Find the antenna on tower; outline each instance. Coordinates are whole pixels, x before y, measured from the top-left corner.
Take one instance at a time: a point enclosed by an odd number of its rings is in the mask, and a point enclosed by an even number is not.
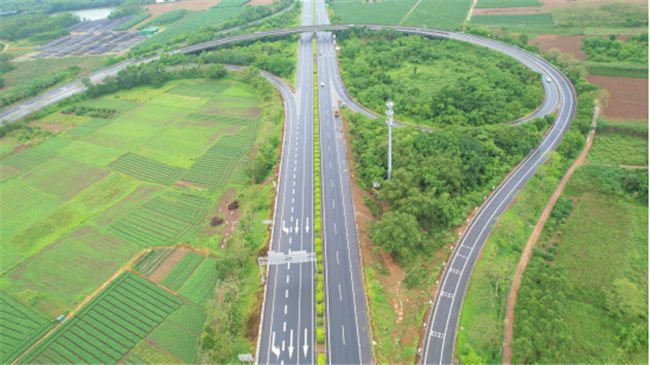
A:
[[[386,122],[389,128],[388,152],[388,180],[392,179],[391,178],[392,166],[392,135],[393,117],[394,113],[393,109],[394,103],[390,98],[386,104],[388,108],[386,112],[387,118]],[[389,92],[389,98],[390,96],[390,90]]]

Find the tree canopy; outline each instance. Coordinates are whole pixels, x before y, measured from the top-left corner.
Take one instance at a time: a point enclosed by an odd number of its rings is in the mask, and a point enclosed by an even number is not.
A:
[[[340,47],[339,59],[341,63],[342,77],[351,95],[361,103],[383,115],[385,101],[390,98],[395,101],[396,119],[417,124],[435,126],[461,125],[466,126],[478,126],[503,123],[522,117],[538,107],[544,95],[540,74],[533,72],[511,57],[490,49],[450,39],[432,39],[415,35],[403,35],[393,30],[373,32],[363,28],[337,32],[337,40]]]

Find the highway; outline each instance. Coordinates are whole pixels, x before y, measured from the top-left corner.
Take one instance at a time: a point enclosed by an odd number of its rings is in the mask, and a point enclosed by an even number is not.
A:
[[[274,85],[280,89],[285,100],[285,129],[273,227],[270,250],[287,254],[292,251],[304,250],[310,252],[314,252],[313,237],[314,205],[313,130],[313,33],[305,33],[300,36],[299,57],[295,94],[281,81],[275,80]],[[314,364],[316,361],[314,348],[315,324],[315,263],[301,263],[301,264],[269,266],[268,275],[268,283],[265,289],[264,304],[256,358],[258,364]],[[311,3],[304,3],[302,21],[307,24],[312,24],[312,10]]]
[[[548,62],[526,51],[491,39],[449,31],[413,27],[389,26],[403,33],[452,38],[492,48],[516,58],[532,69],[541,72],[553,82],[543,82],[547,93],[544,103],[533,117],[542,116],[558,108],[556,122],[536,149],[532,151],[484,203],[456,246],[446,267],[429,321],[421,359],[424,364],[451,363],[459,314],[474,264],[494,224],[539,165],[545,161],[548,151],[556,149],[575,114],[577,98],[569,80]],[[333,262],[331,257],[332,247],[343,248],[343,243],[336,241],[329,246],[332,233],[327,226],[331,221],[335,236],[344,231],[351,274],[339,271],[330,278],[326,275],[327,290],[329,359],[334,363],[357,356],[358,362],[367,362],[364,352],[364,326],[361,322],[328,322],[352,314],[357,321],[361,318],[359,291],[362,287],[357,284],[354,264],[358,262],[355,231],[352,223],[346,163],[331,112],[337,96],[352,109],[375,115],[352,101],[340,80],[332,43],[327,32],[318,36],[319,66],[319,80],[328,84],[318,102],[323,123],[333,123],[321,125],[321,147],[325,148],[327,138],[333,139],[329,148],[334,147],[331,157],[321,150],[323,187],[332,186],[330,191],[323,190],[323,217],[325,240],[325,263],[327,272]],[[307,229],[307,219],[313,223],[313,139],[312,134],[313,108],[312,31],[345,30],[354,25],[317,25],[274,30],[231,37],[178,49],[173,52],[192,53],[229,43],[278,35],[301,33],[300,55],[296,93],[292,95],[284,83],[274,80],[285,98],[286,108],[285,135],[272,243],[272,250],[286,252],[300,249],[313,251],[313,236]],[[290,267],[271,268],[265,298],[257,360],[261,363],[314,363],[313,346],[314,311],[313,294],[313,265],[303,264]],[[64,98],[85,90],[79,79],[0,113],[2,120],[12,121]],[[130,60],[93,74],[90,80],[97,82],[131,64],[152,61],[157,56],[144,60]],[[343,340],[352,341],[353,331],[341,328],[341,336],[337,338],[338,324],[355,327],[358,355],[338,347]],[[331,309],[338,285],[334,283],[341,283],[341,299],[344,288],[351,294],[345,298],[355,304],[339,307],[346,312]],[[311,24],[311,3],[305,2],[303,9],[303,24]],[[331,198],[334,212],[338,200],[341,204],[338,209],[345,212],[328,216],[327,204]],[[306,355],[299,358],[297,348],[304,343]],[[361,25],[373,30],[386,28],[378,25]],[[330,161],[333,167],[332,175],[326,175]],[[343,287],[346,275],[350,287]],[[348,225],[344,229],[334,222]]]
[[[337,82],[331,66],[336,64],[331,32],[317,32],[318,105],[319,109],[322,203],[322,220],[324,251],[324,284],[326,293],[327,355],[328,362],[332,364],[368,364],[372,362],[366,307],[357,236],[345,150],[345,144],[341,119],[334,117],[334,109],[337,105],[339,97],[333,87]],[[316,25],[328,25],[329,21],[323,0],[316,0]]]

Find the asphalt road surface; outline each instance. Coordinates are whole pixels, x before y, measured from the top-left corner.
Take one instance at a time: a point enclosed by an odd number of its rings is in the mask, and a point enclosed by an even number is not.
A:
[[[280,88],[284,98],[286,115],[281,164],[271,245],[271,251],[286,253],[302,250],[313,252],[314,173],[313,168],[313,33],[301,34],[299,48],[299,59],[295,94],[283,83],[276,80],[275,86]],[[270,266],[267,283],[258,351],[256,358],[259,364],[312,364],[316,362],[314,347],[315,325],[315,263]],[[303,9],[303,22],[309,24],[313,21],[311,3],[305,3]]]
[[[339,98],[333,86],[337,82],[331,66],[335,64],[332,32],[317,32],[318,92],[320,135],[322,207],[324,254],[324,276],[326,296],[327,341],[328,361],[332,364],[368,364],[372,362],[368,324],[356,229],[349,182],[349,171],[346,159],[341,119],[334,116],[334,108],[338,106]],[[325,25],[329,23],[323,0],[316,0],[316,25]]]

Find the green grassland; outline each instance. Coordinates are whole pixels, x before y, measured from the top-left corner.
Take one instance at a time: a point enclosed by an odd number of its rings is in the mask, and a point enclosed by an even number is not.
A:
[[[571,363],[644,363],[648,362],[647,271],[648,239],[647,170],[625,170],[612,166],[585,164],[574,173],[565,190],[566,197],[573,200],[575,207],[564,221],[560,221],[556,229],[544,234],[537,243],[534,260],[524,274],[515,316],[515,344],[513,348],[513,361],[533,361]],[[553,305],[550,311],[538,309],[536,303],[544,302],[548,298],[541,298],[542,286],[547,278],[552,279],[547,285],[562,306]],[[551,335],[554,339],[548,348],[540,347],[528,341],[539,325],[551,320],[553,316],[553,329],[542,330],[535,339],[543,341]],[[646,185],[644,196],[628,193],[632,180]],[[569,335],[572,342],[561,341]],[[531,329],[528,323],[537,323]]]
[[[594,141],[587,157],[588,161],[599,163],[621,165],[619,164],[630,165],[648,165],[648,141],[641,138],[613,133],[607,133],[601,134],[597,133],[594,138]]]
[[[472,4],[472,0],[458,0],[454,1],[436,0],[430,1],[422,1],[404,21],[401,25],[408,26],[423,27],[450,30],[454,30],[465,21],[469,13]]]
[[[332,7],[341,18],[341,24],[369,24],[396,25],[400,23],[409,11],[417,2],[417,0],[389,0],[384,2],[370,3],[355,1],[343,1],[330,3]]]
[[[102,66],[103,58],[94,56],[82,56],[78,57],[69,57],[61,58],[41,59],[37,60],[13,63],[16,67],[15,69],[2,75],[5,81],[3,90],[19,85],[38,78],[47,73],[53,73],[57,71],[64,70],[71,66],[76,66],[81,68],[80,73],[87,73],[99,70]]]
[[[496,8],[519,7],[536,7],[541,5],[538,0],[479,0],[476,5],[476,8]]]
[[[457,346],[460,363],[472,363],[470,354],[474,354],[482,359],[483,364],[500,364],[503,332],[503,322],[507,297],[521,252],[550,196],[555,190],[560,177],[552,173],[552,168],[543,165],[542,173],[533,177],[526,187],[519,195],[516,201],[503,215],[487,241],[482,255],[476,264],[462,309],[459,325],[463,330],[458,331]]]

